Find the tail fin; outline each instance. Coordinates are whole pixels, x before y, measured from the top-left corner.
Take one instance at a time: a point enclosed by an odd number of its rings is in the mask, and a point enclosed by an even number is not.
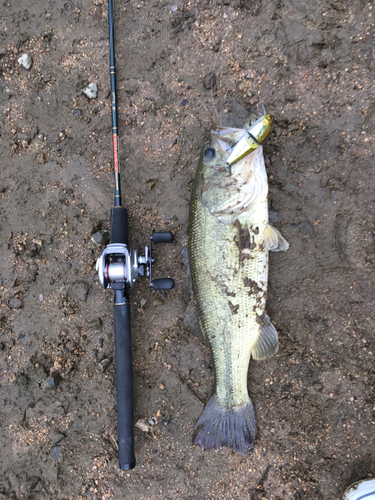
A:
[[[233,409],[227,409],[218,403],[215,394],[209,401],[206,406],[196,425],[193,435],[193,443],[200,446],[205,449],[218,448],[222,446],[227,446],[233,448],[233,450],[243,455],[248,456],[248,452],[252,449],[256,431],[256,421],[253,406],[250,397],[247,404]]]

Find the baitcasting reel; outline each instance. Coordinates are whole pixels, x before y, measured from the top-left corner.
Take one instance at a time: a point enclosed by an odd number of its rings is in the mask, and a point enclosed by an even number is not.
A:
[[[145,246],[145,256],[139,256],[138,251],[134,249],[128,249],[127,245],[120,243],[112,243],[106,246],[97,261],[96,268],[101,286],[106,289],[110,288],[119,289],[115,284],[120,283],[127,288],[132,287],[138,276],[149,276],[150,282],[150,286],[157,290],[168,290],[174,288],[174,280],[170,278],[152,279],[152,264],[156,261],[152,256],[152,242],[156,243],[169,243],[173,241],[173,234],[170,232],[156,232],[150,238],[149,246]]]

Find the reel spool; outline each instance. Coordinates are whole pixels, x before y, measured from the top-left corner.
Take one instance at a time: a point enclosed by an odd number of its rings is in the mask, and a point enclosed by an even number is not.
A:
[[[152,241],[156,244],[163,243],[169,243],[173,241],[173,234],[170,232],[157,232],[150,236],[149,246],[145,246],[145,254],[141,257],[136,249],[128,249],[127,245],[120,243],[112,243],[106,246],[96,263],[96,269],[101,287],[108,289],[118,289],[118,284],[131,289],[139,276],[149,276],[150,286],[157,290],[168,290],[174,288],[174,280],[170,278],[164,278],[152,279],[152,264],[156,261],[152,256]]]

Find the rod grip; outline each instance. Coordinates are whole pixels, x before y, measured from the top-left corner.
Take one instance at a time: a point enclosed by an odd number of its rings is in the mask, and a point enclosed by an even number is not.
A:
[[[128,245],[128,213],[125,207],[115,207],[111,209],[111,243],[118,243]]]
[[[121,470],[129,470],[135,468],[134,436],[133,386],[132,360],[131,341],[130,310],[130,304],[126,302],[114,305],[115,343],[116,377],[117,401],[118,428],[119,464]]]

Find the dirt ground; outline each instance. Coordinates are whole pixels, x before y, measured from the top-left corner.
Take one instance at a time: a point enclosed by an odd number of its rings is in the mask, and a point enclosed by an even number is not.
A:
[[[94,232],[108,229],[113,196],[112,157],[108,65],[108,20],[106,3],[95,0],[40,1],[5,1],[1,3],[0,26],[0,159],[1,302],[0,375],[0,498],[20,500],[77,499],[197,499],[339,500],[352,481],[375,476],[375,358],[374,135],[375,120],[374,1],[310,0],[115,1],[120,149],[124,206],[128,207],[132,246],[141,250],[154,230],[173,230],[175,243],[157,248],[155,275],[174,277],[177,288],[167,293],[153,291],[143,279],[131,290],[135,404],[135,421],[143,419],[145,430],[135,429],[137,468],[127,473],[118,469],[112,292],[100,289],[94,265],[102,249],[90,239]],[[186,243],[189,197],[198,157],[213,121],[243,123],[246,110],[261,102],[274,117],[273,130],[265,146],[271,208],[278,210],[278,227],[291,245],[286,254],[271,254],[268,311],[279,332],[280,352],[271,360],[250,364],[249,386],[259,426],[254,452],[248,459],[224,448],[207,452],[190,444],[193,427],[214,387],[210,350],[201,337],[183,326],[190,290],[181,252]],[[89,100],[82,91],[90,81],[98,84],[98,98]],[[16,60],[25,52],[33,58],[31,70],[23,69]]]

